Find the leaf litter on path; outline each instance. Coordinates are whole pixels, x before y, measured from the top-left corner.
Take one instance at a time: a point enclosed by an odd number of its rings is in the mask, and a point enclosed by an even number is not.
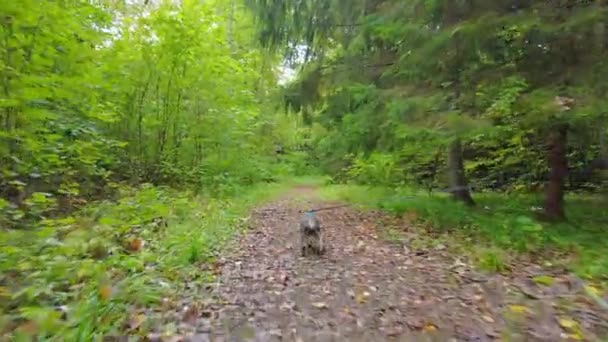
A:
[[[316,200],[312,189],[302,188],[292,195],[253,212],[250,222],[252,228],[238,239],[210,267],[217,276],[217,282],[197,295],[209,301],[203,308],[195,305],[194,300],[185,298],[181,310],[161,312],[163,324],[156,326],[156,334],[165,332],[168,325],[175,336],[185,336],[183,341],[215,341],[387,341],[413,340],[462,341],[499,341],[511,335],[514,340],[546,340],[555,334],[573,340],[588,340],[608,334],[607,315],[596,307],[581,291],[562,292],[553,290],[561,276],[549,272],[543,273],[541,266],[533,265],[534,275],[514,272],[509,276],[493,276],[476,272],[465,256],[452,254],[449,241],[444,241],[419,253],[409,253],[420,247],[396,244],[377,237],[383,221],[405,225],[396,229],[407,233],[409,241],[431,241],[427,231],[414,229],[406,219],[396,223],[394,219],[378,212],[359,212],[347,207],[317,212],[323,228],[327,252],[320,256],[303,257],[298,254],[298,223],[302,210],[333,205]],[[555,310],[539,310],[547,305]]]

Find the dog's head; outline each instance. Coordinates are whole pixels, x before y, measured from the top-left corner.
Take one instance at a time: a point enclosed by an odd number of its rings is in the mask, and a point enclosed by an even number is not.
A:
[[[307,211],[304,216],[300,224],[302,230],[306,233],[315,233],[319,231],[320,231],[320,224],[314,212],[311,211]]]

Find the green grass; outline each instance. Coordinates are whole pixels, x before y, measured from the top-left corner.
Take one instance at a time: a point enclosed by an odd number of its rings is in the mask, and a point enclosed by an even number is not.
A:
[[[287,186],[302,186],[321,187],[327,184],[331,179],[330,177],[318,175],[309,175],[307,176],[280,178],[280,184]]]
[[[608,273],[608,240],[605,235],[608,224],[608,205],[605,199],[589,195],[571,195],[566,198],[568,222],[552,224],[536,221],[533,209],[543,202],[540,195],[510,195],[494,193],[473,194],[478,206],[469,208],[452,200],[444,194],[436,194],[430,195],[424,192],[406,188],[394,189],[348,185],[336,185],[323,188],[322,193],[325,198],[345,201],[361,205],[366,208],[377,208],[392,214],[415,213],[417,218],[417,225],[425,227],[431,231],[459,237],[458,241],[475,248],[480,263],[485,269],[500,270],[504,268],[503,251],[509,255],[528,255],[545,259],[550,262],[564,262],[565,266],[584,277],[606,282]],[[564,256],[563,260],[549,260],[557,255]]]
[[[295,184],[315,182],[315,179],[287,180],[281,183],[267,184],[238,189],[234,196],[220,199],[197,196],[189,192],[181,192],[149,186],[133,189],[125,189],[119,201],[93,204],[73,216],[48,220],[37,226],[22,230],[0,230],[0,334],[12,340],[28,341],[35,337],[44,339],[73,341],[90,340],[106,335],[124,335],[124,324],[138,308],[157,305],[163,298],[172,300],[185,296],[195,299],[202,294],[200,288],[213,279],[213,274],[202,266],[210,264],[217,254],[236,233],[247,228],[248,213],[253,207],[280,195]],[[141,223],[161,215],[168,219],[168,227],[159,229],[150,224]],[[146,241],[142,249],[130,252],[125,246],[136,240]],[[130,334],[145,333],[146,325],[154,325],[149,320],[141,329]],[[59,307],[67,307],[67,317],[61,318]]]

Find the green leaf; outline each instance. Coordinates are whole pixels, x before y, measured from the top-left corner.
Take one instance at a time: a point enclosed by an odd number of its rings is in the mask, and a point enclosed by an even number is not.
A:
[[[554,282],[554,278],[550,276],[546,275],[541,275],[533,278],[533,280],[535,283],[547,286],[551,286]]]

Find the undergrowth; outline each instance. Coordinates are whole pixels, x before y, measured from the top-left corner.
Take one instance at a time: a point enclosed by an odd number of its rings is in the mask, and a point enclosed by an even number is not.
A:
[[[110,335],[121,335],[133,309],[154,305],[163,299],[183,292],[184,287],[201,286],[212,279],[213,275],[200,269],[201,264],[210,261],[235,232],[246,227],[247,212],[256,204],[280,193],[289,184],[267,184],[241,189],[236,196],[217,199],[146,185],[134,189],[124,188],[118,202],[103,202],[91,205],[71,216],[44,220],[32,228],[14,230],[0,229],[0,334],[11,340],[29,341],[33,338],[62,341],[88,341]]]
[[[588,195],[571,195],[566,198],[568,222],[551,224],[537,221],[534,217],[541,199],[532,195],[485,193],[474,194],[477,206],[470,208],[454,201],[444,194],[432,194],[408,188],[391,189],[383,187],[370,187],[350,185],[335,185],[325,188],[322,192],[326,198],[345,201],[399,215],[405,214],[430,231],[457,237],[473,251],[481,267],[493,271],[501,271],[505,269],[506,255],[526,255],[541,259],[545,262],[563,262],[564,266],[582,276],[604,282],[608,281],[608,242],[605,238],[605,228],[608,223],[608,206],[605,199]],[[554,260],[555,256],[563,256],[562,260]]]

